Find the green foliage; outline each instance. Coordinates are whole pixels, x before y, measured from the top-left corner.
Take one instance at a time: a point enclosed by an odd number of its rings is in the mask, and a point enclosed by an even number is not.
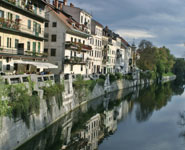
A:
[[[47,86],[43,87],[44,95],[44,97],[46,100],[47,107],[49,112],[51,113],[52,111],[51,103],[52,97],[55,97],[56,103],[58,104],[58,108],[60,109],[62,105],[63,100],[62,95],[63,90],[64,92],[64,83],[60,84],[61,83],[57,83],[52,85],[52,83],[49,83],[49,86]]]
[[[171,72],[166,72],[168,73],[164,73],[163,76],[173,76],[175,75]]]
[[[82,76],[78,76],[76,80],[76,81],[73,82],[73,85],[75,89],[80,88],[85,88],[91,91],[93,90],[96,84],[96,81],[94,80],[83,80]]]
[[[106,80],[106,76],[101,74],[99,77],[101,79],[102,79]]]
[[[144,50],[144,49],[153,47],[152,43],[151,42],[146,40],[142,40],[139,44],[139,48],[140,50]]]
[[[125,74],[127,75],[123,75],[123,79],[129,80],[133,80],[133,78],[132,74]]]
[[[12,116],[16,119],[21,117],[28,127],[29,127],[29,122],[30,118],[29,118],[31,113],[35,113],[38,114],[40,109],[40,99],[36,92],[31,91],[31,93],[24,84],[17,84],[15,85],[10,85],[8,89],[9,89],[10,104],[12,113]]]
[[[178,78],[184,79],[185,73],[185,60],[182,58],[178,58],[180,59],[176,59],[175,62],[174,66],[173,67],[173,71],[172,69],[173,72],[177,77]]]
[[[148,72],[140,72],[140,78],[143,79],[150,79],[155,80],[156,79],[156,75],[155,72],[151,71],[146,71]]]
[[[116,82],[116,76],[110,73],[109,75],[110,83],[114,82],[115,80]]]
[[[154,71],[160,79],[161,78],[163,73],[171,72],[172,69],[175,61],[174,60],[174,56],[170,54],[170,50],[165,47],[158,48],[156,47],[152,47],[148,46],[150,47],[144,47],[144,49],[140,50],[139,48],[140,58],[137,62],[137,66],[141,69],[145,71],[146,70]]]
[[[115,73],[116,79],[119,80],[123,78],[123,75],[120,73]]]
[[[100,78],[101,79],[97,79],[97,81],[98,85],[103,86],[104,86],[105,80]]]

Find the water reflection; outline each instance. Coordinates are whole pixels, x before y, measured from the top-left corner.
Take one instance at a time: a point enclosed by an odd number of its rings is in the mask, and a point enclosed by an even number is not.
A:
[[[155,85],[139,90],[138,88],[130,89],[126,90],[125,92],[121,91],[110,94],[105,95],[105,96],[93,101],[70,113],[40,134],[28,142],[17,150],[60,150],[64,149],[67,150],[93,150],[98,149],[98,145],[103,142],[104,139],[110,136],[116,132],[119,121],[124,121],[131,112],[135,111],[136,120],[139,122],[143,122],[148,120],[152,115],[154,111],[159,110],[163,107],[167,105],[169,100],[170,102],[172,95],[181,94],[184,92],[183,85],[177,85],[177,83],[166,83],[161,85]],[[185,132],[179,135],[185,137]]]

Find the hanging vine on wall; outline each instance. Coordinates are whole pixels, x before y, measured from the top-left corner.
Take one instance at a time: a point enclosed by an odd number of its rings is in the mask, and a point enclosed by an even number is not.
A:
[[[64,83],[60,84],[60,83],[53,84],[50,82],[48,82],[48,85],[50,86],[46,86],[42,88],[44,91],[44,97],[46,100],[47,107],[49,112],[52,113],[51,101],[54,96],[55,98],[55,99],[59,109],[60,109],[63,103],[62,93],[64,90]]]
[[[17,84],[15,85],[10,85],[9,87],[9,91],[10,103],[12,111],[12,115],[14,118],[14,119],[18,118],[22,118],[23,120],[29,128],[30,114],[34,113],[39,114],[40,106],[40,99],[37,92],[32,90],[29,93],[29,89],[23,84]]]

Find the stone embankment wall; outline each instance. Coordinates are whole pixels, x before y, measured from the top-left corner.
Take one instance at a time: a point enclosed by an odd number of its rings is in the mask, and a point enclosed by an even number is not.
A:
[[[138,85],[151,84],[154,82],[150,80],[119,80],[114,82],[110,84],[109,79],[106,79],[104,87],[100,86],[101,85],[96,84],[93,90],[84,101],[80,101],[80,100],[76,98],[75,93],[72,86],[72,78],[68,79],[70,80],[64,81],[65,87],[65,91],[63,94],[63,105],[59,108],[56,101],[54,96],[51,100],[50,107],[51,107],[50,111],[48,111],[48,107],[46,102],[47,101],[43,99],[43,93],[41,89],[40,91],[41,95],[39,96],[42,98],[40,102],[40,112],[38,115],[34,114],[30,114],[30,124],[29,128],[21,118],[19,119],[14,120],[14,119],[8,117],[4,117],[0,118],[1,123],[0,130],[0,150],[11,150],[21,145],[42,131],[47,127],[52,124],[65,115],[76,108],[90,100],[97,98],[107,93],[112,92],[119,90],[126,89],[131,87],[135,87]],[[162,80],[166,81],[175,79],[175,77],[166,77]]]

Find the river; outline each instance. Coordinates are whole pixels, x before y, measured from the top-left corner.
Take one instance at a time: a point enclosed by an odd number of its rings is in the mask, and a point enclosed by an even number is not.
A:
[[[167,83],[160,85],[154,85],[146,87],[134,88],[116,92],[109,94],[89,102],[64,117],[16,150],[20,150],[80,150],[140,150],[185,150],[185,95],[183,82],[174,81],[174,82]]]

